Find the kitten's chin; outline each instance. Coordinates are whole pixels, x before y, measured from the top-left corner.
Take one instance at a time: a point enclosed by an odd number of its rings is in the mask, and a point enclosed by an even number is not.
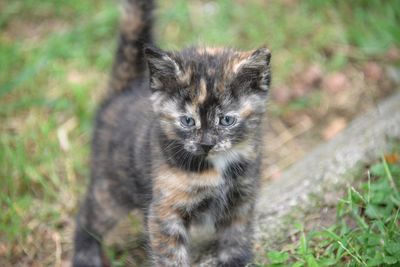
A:
[[[212,150],[207,153],[207,159],[212,160],[216,158],[220,158],[229,157],[230,153],[230,151],[226,150]]]
[[[226,169],[228,165],[232,163],[240,160],[240,154],[229,152],[231,151],[223,150],[224,151],[219,151],[207,154],[207,160],[211,162],[220,172],[222,172]]]
[[[204,157],[208,155],[203,151],[193,148],[187,147],[185,146],[184,148],[185,152],[186,152],[192,155],[193,156],[199,157],[202,156]]]

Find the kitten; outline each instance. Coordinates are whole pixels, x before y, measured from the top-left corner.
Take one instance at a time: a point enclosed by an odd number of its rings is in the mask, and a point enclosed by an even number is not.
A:
[[[210,217],[218,239],[218,266],[245,266],[252,259],[252,227],[255,199],[259,187],[260,165],[262,146],[263,122],[270,79],[270,52],[263,48],[254,51],[244,52],[221,48],[191,48],[178,52],[166,52],[152,46],[153,2],[148,0],[126,0],[120,30],[119,43],[111,79],[112,92],[100,107],[96,118],[92,146],[91,179],[84,202],[77,218],[73,266],[104,266],[101,248],[101,241],[106,232],[112,228],[118,220],[135,208],[140,209],[144,212],[151,257],[154,266],[191,266],[188,248],[190,226],[206,217]]]

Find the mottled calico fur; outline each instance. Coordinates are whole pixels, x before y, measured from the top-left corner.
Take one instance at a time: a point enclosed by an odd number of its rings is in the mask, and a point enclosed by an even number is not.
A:
[[[245,266],[251,259],[253,210],[259,182],[265,102],[270,82],[270,52],[263,48],[248,52],[243,52],[221,48],[191,48],[178,52],[165,52],[154,47],[152,39],[152,0],[128,0],[124,6],[118,48],[110,85],[111,93],[101,106],[97,114],[92,145],[91,181],[77,219],[73,266],[104,266],[101,248],[101,241],[104,234],[114,226],[118,220],[135,208],[141,209],[144,213],[152,266],[190,266],[189,236],[188,231],[192,224],[207,221],[214,225],[218,242],[218,266]]]

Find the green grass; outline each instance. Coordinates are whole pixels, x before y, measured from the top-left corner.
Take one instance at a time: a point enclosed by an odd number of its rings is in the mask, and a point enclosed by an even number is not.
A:
[[[340,200],[336,208],[337,217],[335,223],[325,229],[305,233],[301,224],[295,225],[298,229],[299,240],[282,251],[270,251],[266,255],[271,264],[266,266],[274,267],[283,266],[394,266],[400,266],[400,162],[398,161],[394,164],[390,164],[384,158],[379,162],[371,167],[367,177],[358,190],[352,187],[348,189],[347,196]]]
[[[7,248],[7,256],[0,255],[1,259],[7,258],[7,265],[24,257],[34,260],[48,252],[28,253],[40,249],[40,244],[47,244],[46,231],[55,235],[60,234],[64,244],[70,242],[70,236],[64,233],[70,229],[78,201],[84,191],[88,176],[89,141],[93,115],[105,89],[115,47],[118,19],[118,7],[114,0],[63,1],[9,0],[0,3],[0,206],[0,252],[3,245]],[[226,45],[246,49],[267,45],[273,52],[274,84],[284,84],[293,71],[315,62],[327,69],[337,69],[354,60],[363,60],[385,53],[387,48],[400,45],[399,27],[400,1],[358,1],[350,4],[346,1],[334,1],[324,4],[314,0],[300,1],[294,7],[277,0],[271,1],[252,0],[248,1],[221,0],[209,2],[199,1],[170,1],[162,0],[157,13],[157,30],[161,46],[167,48],[175,48],[195,44]],[[293,106],[294,110],[310,105],[307,101],[299,100]],[[61,145],[67,138],[69,146],[65,147]]]
[[[252,0],[238,3],[232,0],[221,0],[202,7],[199,3],[190,5],[184,0],[163,3],[160,21],[163,26],[161,42],[163,46],[174,48],[195,43],[217,45],[227,45],[247,49],[251,49],[258,46],[267,45],[278,57],[274,57],[277,79],[285,79],[295,68],[298,63],[321,62],[329,69],[338,69],[354,58],[364,58],[384,52],[389,48],[400,44],[400,31],[397,26],[400,21],[400,3],[395,1],[390,2],[377,0],[367,1],[323,1],[309,0],[295,6],[285,5],[277,1],[269,1],[264,3],[258,0]],[[356,49],[344,49],[352,46]]]

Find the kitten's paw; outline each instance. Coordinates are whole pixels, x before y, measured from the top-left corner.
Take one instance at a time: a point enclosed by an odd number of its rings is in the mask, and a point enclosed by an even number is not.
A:
[[[109,262],[103,253],[97,248],[93,248],[87,250],[76,252],[74,256],[72,266],[75,267],[109,267],[111,266]]]
[[[247,266],[247,262],[241,261],[240,259],[238,260],[234,260],[227,262],[223,262],[219,261],[217,264],[218,267],[245,267]]]
[[[220,257],[217,263],[217,266],[220,267],[249,267],[254,266],[249,262],[251,262],[251,258],[247,255],[246,256],[240,257],[234,257],[223,259]]]

